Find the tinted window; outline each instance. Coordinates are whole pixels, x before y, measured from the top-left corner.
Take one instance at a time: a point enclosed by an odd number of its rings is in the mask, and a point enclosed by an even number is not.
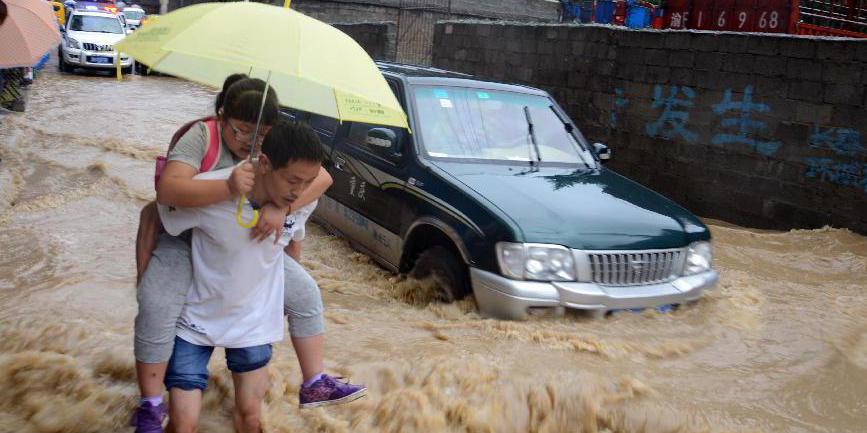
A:
[[[333,136],[336,132],[339,125],[339,121],[333,118],[312,114],[311,114],[309,122],[312,127],[318,131],[326,133]]]

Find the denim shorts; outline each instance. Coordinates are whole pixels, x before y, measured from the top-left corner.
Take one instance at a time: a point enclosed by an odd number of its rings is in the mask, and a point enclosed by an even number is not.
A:
[[[209,376],[208,363],[214,348],[213,346],[201,346],[190,343],[179,337],[175,337],[173,351],[169,361],[165,378],[166,389],[177,388],[184,390],[205,390]],[[234,373],[243,373],[253,371],[266,366],[272,357],[272,348],[271,344],[248,347],[247,348],[225,349],[228,369]]]

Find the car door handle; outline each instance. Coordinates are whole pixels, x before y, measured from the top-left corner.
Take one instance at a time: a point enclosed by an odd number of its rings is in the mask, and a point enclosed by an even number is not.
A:
[[[346,164],[346,160],[344,158],[337,156],[336,155],[333,159],[333,164],[335,169],[343,171],[344,170],[343,165]]]

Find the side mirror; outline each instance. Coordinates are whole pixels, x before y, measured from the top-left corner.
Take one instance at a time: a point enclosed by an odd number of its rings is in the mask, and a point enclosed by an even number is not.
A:
[[[396,133],[390,129],[386,128],[372,128],[367,132],[366,144],[372,147],[388,150],[395,150],[398,141]]]
[[[611,159],[612,152],[610,148],[603,144],[598,142],[593,144],[593,148],[598,157],[602,161],[606,161]]]

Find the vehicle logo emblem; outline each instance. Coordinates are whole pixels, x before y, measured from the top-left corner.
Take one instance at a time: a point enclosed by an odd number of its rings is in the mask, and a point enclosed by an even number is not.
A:
[[[646,261],[636,260],[630,260],[629,263],[630,266],[633,271],[640,272],[644,269],[647,263]]]

